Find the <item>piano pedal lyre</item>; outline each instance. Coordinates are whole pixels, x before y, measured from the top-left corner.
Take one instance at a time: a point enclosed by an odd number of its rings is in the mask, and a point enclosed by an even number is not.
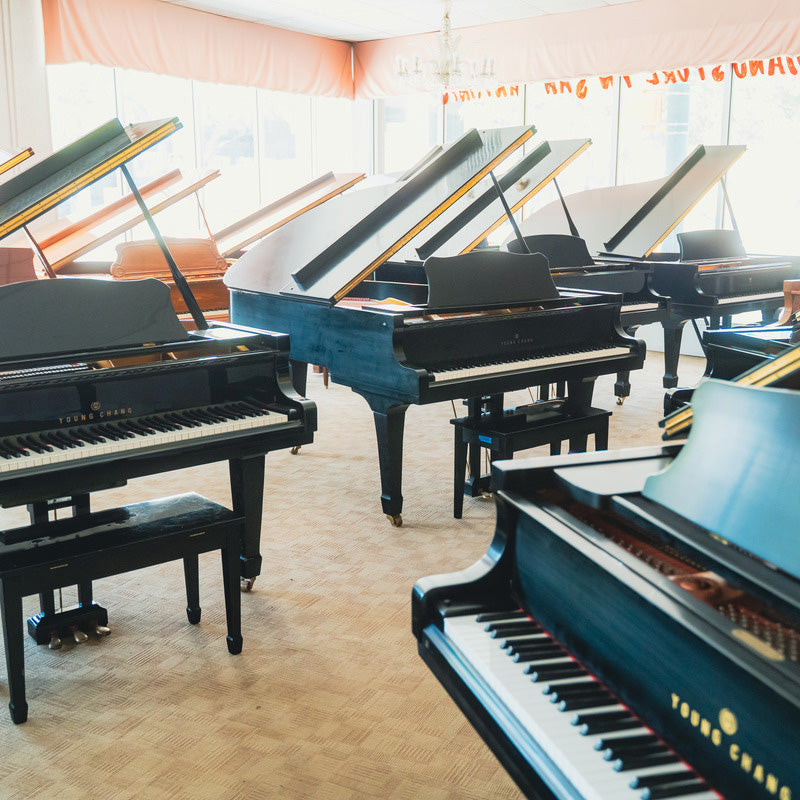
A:
[[[298,454],[302,446],[298,445],[294,445],[290,450],[290,454],[294,455]]]
[[[619,406],[623,406],[625,399],[626,398],[622,396],[618,396],[616,400],[616,404]]]
[[[48,648],[52,650],[56,650],[62,648],[62,640],[59,635],[57,631],[51,631],[49,637]]]
[[[99,637],[103,637],[109,635],[111,631],[108,626],[97,623],[95,623],[93,627],[93,632]]]

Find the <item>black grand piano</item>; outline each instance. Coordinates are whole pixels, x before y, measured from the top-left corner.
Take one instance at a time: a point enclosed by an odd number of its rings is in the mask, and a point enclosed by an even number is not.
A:
[[[687,321],[708,318],[710,327],[726,326],[732,315],[759,310],[766,321],[783,303],[783,280],[795,278],[800,270],[796,259],[774,256],[748,255],[742,244],[725,188],[724,177],[727,171],[745,152],[746,147],[730,145],[707,146],[699,145],[665,178],[647,182],[609,187],[573,194],[566,198],[571,215],[597,260],[622,269],[647,265],[651,268],[650,289],[657,295],[668,298],[666,318],[661,321],[664,337],[665,365],[664,388],[672,388],[678,385],[677,371],[683,327]],[[677,233],[679,252],[657,252],[657,248],[699,202],[720,181],[733,227],[729,230],[702,230]],[[552,233],[564,226],[562,204],[557,201],[531,215],[521,226],[522,234]]]
[[[305,364],[327,366],[332,380],[350,387],[365,398],[373,411],[378,441],[383,511],[396,526],[402,524],[401,472],[404,415],[408,405],[485,396],[547,383],[567,383],[567,409],[588,409],[596,376],[641,367],[644,355],[641,343],[623,334],[619,324],[619,297],[577,291],[557,292],[542,255],[473,252],[453,257],[432,257],[425,260],[426,283],[405,283],[373,279],[373,272],[533,135],[530,127],[480,131],[470,131],[404,180],[383,189],[389,196],[361,195],[365,208],[356,215],[353,201],[337,197],[286,225],[243,256],[226,273],[232,321],[245,325],[275,328],[289,332],[292,359],[300,364],[295,379],[301,394],[305,388]]]
[[[685,797],[695,800],[791,800],[800,790],[800,553],[796,537],[800,393],[783,389],[756,388],[709,380],[694,395],[695,422],[686,444],[495,463],[497,522],[494,540],[484,558],[464,571],[420,579],[412,595],[412,624],[421,656],[526,795],[537,800],[644,800]]]
[[[280,448],[296,448],[312,440],[316,424],[316,406],[295,393],[289,374],[288,336],[223,324],[207,325],[195,302],[197,331],[187,332],[171,305],[169,287],[153,279],[125,283],[93,278],[62,278],[15,283],[0,287],[0,492],[2,507],[27,505],[33,523],[46,521],[55,509],[68,508],[76,515],[89,513],[91,492],[124,485],[131,478],[217,461],[229,461],[233,510],[245,517],[241,554],[241,578],[249,589],[262,566],[259,546],[265,453]],[[178,128],[178,120],[158,121],[125,128],[115,119],[0,186],[0,232],[5,236],[119,165],[126,172],[125,161]],[[42,630],[59,631],[52,598],[43,596]],[[91,586],[78,587],[80,604],[91,607]],[[8,541],[0,531],[0,546],[22,544]]]
[[[594,260],[572,217],[558,185],[557,178],[592,142],[588,139],[543,141],[498,178],[496,186],[488,185],[479,195],[439,216],[430,227],[420,233],[394,257],[376,270],[375,277],[380,280],[426,283],[423,260],[428,257],[453,255],[490,248],[487,237],[506,221],[510,221],[515,231],[506,241],[504,248],[517,253],[539,252],[547,258],[553,280],[558,288],[622,294],[621,321],[623,329],[632,336],[641,325],[663,322],[667,316],[667,301],[651,288],[652,266],[646,263],[618,265]],[[544,233],[522,236],[512,215],[522,208],[551,183],[558,193],[569,233]],[[629,374],[621,370],[613,388],[620,404],[630,393]]]

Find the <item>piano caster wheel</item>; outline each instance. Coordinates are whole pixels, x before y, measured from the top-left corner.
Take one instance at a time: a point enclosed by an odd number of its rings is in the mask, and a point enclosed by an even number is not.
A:
[[[253,586],[255,581],[255,577],[251,578],[240,578],[240,590],[243,592],[250,592]]]
[[[618,406],[622,406],[624,404],[625,398],[620,396],[621,397],[617,397],[616,403]]]
[[[62,646],[62,641],[56,632],[51,632],[50,636],[50,640],[48,644],[49,649],[54,650],[60,649]]]
[[[290,454],[295,455],[299,453],[301,447],[300,445],[296,445],[290,449]]]
[[[109,627],[102,625],[97,624],[94,628],[94,632],[97,636],[101,637],[109,635],[111,631]]]
[[[74,642],[77,644],[83,643],[87,641],[89,637],[85,632],[76,627],[72,627],[71,631]]]
[[[388,514],[386,516],[394,527],[401,527],[403,522],[401,514],[392,515]]]

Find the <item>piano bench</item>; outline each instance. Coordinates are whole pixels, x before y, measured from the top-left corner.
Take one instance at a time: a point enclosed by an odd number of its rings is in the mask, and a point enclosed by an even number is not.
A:
[[[503,411],[501,414],[489,413],[452,419],[454,427],[454,485],[453,516],[458,519],[462,517],[464,495],[475,497],[486,491],[492,491],[491,475],[481,475],[481,448],[488,450],[492,459],[512,459],[514,452],[549,444],[551,456],[560,454],[562,441],[569,441],[569,452],[586,452],[589,434],[594,436],[595,450],[605,450],[608,446],[608,430],[610,411],[592,407],[580,414],[572,414],[564,410],[560,402],[542,402]],[[466,467],[469,463],[469,475],[465,480]]]
[[[217,549],[221,550],[227,627],[227,645],[230,653],[238,654],[242,649],[240,582],[240,542],[244,521],[242,516],[195,493],[188,493],[53,521],[43,522],[0,533],[0,599],[8,676],[9,706],[12,720],[18,724],[28,719],[25,694],[22,597],[179,559],[183,560],[189,622],[196,623],[200,618],[198,554]],[[63,619],[69,619],[75,610],[66,610]]]

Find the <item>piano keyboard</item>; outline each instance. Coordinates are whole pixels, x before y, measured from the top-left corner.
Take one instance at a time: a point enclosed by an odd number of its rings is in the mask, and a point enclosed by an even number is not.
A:
[[[0,438],[0,478],[32,469],[38,470],[62,466],[69,462],[136,454],[139,450],[188,444],[200,439],[207,440],[211,437],[235,435],[242,432],[255,433],[260,429],[290,422],[288,416],[247,402],[233,402],[225,404],[163,413],[134,418],[103,421],[94,424],[14,435]]]
[[[629,348],[619,346],[552,354],[545,356],[502,361],[479,365],[472,365],[465,367],[429,371],[435,384],[443,384],[475,378],[493,377],[552,366],[557,366],[617,357],[629,356],[631,352]]]
[[[621,313],[637,311],[646,311],[659,309],[660,305],[660,302],[649,302],[643,301],[641,302],[634,302],[626,303],[621,306]]]
[[[719,305],[753,301],[763,301],[775,299],[783,300],[784,295],[782,291],[778,292],[770,292],[748,295],[736,295],[720,296],[718,300]]]
[[[444,644],[455,649],[479,676],[485,687],[512,715],[517,724],[514,729],[530,737],[574,788],[576,794],[585,800],[653,800],[686,797],[690,800],[720,800],[720,795],[713,790],[584,668],[572,658],[523,611],[448,617],[444,619]],[[437,627],[431,626],[426,631],[433,642],[442,636]],[[564,798],[576,796],[570,792]]]

